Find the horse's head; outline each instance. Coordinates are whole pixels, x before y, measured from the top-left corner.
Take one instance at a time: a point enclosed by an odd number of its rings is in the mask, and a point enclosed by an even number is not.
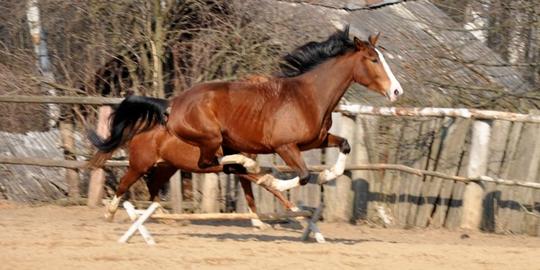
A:
[[[375,47],[379,36],[379,34],[375,35],[370,35],[368,41],[363,41],[354,36],[354,43],[356,51],[353,55],[356,59],[353,74],[353,80],[358,83],[368,88],[385,96],[392,102],[396,100],[403,92],[402,87],[393,74],[384,57],[380,50]]]

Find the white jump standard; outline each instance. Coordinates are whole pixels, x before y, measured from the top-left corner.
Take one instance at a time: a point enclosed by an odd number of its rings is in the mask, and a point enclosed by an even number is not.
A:
[[[309,239],[309,235],[312,233],[317,243],[325,243],[324,237],[315,223],[320,219],[323,207],[322,203],[315,211],[301,210],[292,212],[282,213],[254,214],[256,213],[218,213],[196,214],[153,214],[161,206],[154,201],[146,210],[136,210],[130,202],[126,201],[123,204],[124,208],[133,222],[129,229],[128,229],[117,242],[126,244],[136,231],[139,231],[147,244],[154,246],[155,242],[148,230],[143,224],[148,218],[170,220],[248,220],[252,219],[269,220],[276,220],[288,218],[303,217],[307,222],[301,240],[305,241]]]

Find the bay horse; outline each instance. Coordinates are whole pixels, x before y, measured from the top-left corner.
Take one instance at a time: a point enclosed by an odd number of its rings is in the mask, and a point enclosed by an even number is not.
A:
[[[256,154],[276,153],[299,175],[294,180],[303,185],[309,181],[310,175],[306,165],[301,155],[301,151],[317,148],[330,147],[339,147],[340,154],[334,167],[321,173],[318,182],[328,181],[343,173],[346,155],[351,151],[347,139],[328,133],[332,123],[331,114],[346,91],[354,81],[394,101],[403,93],[403,89],[390,69],[382,53],[376,46],[379,35],[370,35],[367,42],[354,37],[351,41],[348,26],[342,31],[338,31],[323,42],[310,42],[298,48],[284,57],[282,68],[283,76],[270,79],[261,83],[245,82],[212,82],[196,85],[172,98],[169,118],[166,125],[170,132],[199,148],[201,153],[198,163],[199,168],[203,168],[219,164],[218,157],[223,156],[222,148],[227,148],[240,152]]]
[[[103,143],[105,148],[122,143],[141,130],[158,125],[166,126],[167,131],[199,149],[197,167],[201,169],[227,164],[238,159],[238,155],[227,156],[231,154],[244,153],[254,154],[277,153],[287,165],[293,168],[299,176],[285,181],[266,175],[258,179],[257,183],[269,188],[281,191],[307,183],[311,177],[300,152],[315,148],[332,147],[339,147],[340,153],[334,166],[320,173],[319,184],[329,181],[344,173],[346,155],[351,151],[347,139],[328,133],[332,123],[331,114],[350,85],[355,82],[394,101],[403,93],[403,89],[391,71],[382,53],[376,47],[379,35],[370,35],[367,41],[349,37],[349,27],[342,31],[338,31],[323,42],[310,42],[298,48],[283,58],[282,76],[269,78],[261,82],[241,81],[201,83],[171,98],[169,109],[165,110],[150,99],[140,100],[130,105],[130,101],[126,100],[126,106],[135,106],[128,113],[119,117],[120,127],[113,131],[111,138]]]

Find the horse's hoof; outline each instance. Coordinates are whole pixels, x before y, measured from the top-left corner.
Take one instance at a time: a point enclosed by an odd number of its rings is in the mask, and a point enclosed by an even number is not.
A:
[[[240,164],[226,164],[224,165],[223,166],[223,172],[226,174],[247,174],[247,170]]]
[[[301,178],[299,181],[300,185],[302,185],[302,186],[307,184],[307,183],[311,182],[312,177],[313,178],[316,178],[316,175],[310,174],[308,174],[310,175],[304,178]]]
[[[114,213],[108,212],[109,211],[105,212],[104,217],[107,222],[112,222],[114,218]]]
[[[262,220],[254,219],[256,220],[251,220],[252,225],[255,229],[262,230],[266,230],[272,228],[270,224],[260,221]]]

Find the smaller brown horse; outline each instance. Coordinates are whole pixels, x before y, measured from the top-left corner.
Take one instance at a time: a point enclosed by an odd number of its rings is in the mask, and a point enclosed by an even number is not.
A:
[[[328,133],[332,123],[331,114],[346,91],[352,83],[357,83],[394,101],[403,93],[403,89],[393,74],[384,57],[377,47],[378,35],[371,35],[367,41],[349,37],[349,27],[342,31],[338,31],[323,42],[308,42],[283,58],[282,77],[271,78],[265,82],[253,82],[237,81],[201,83],[179,93],[170,100],[170,114],[166,125],[170,132],[187,142],[198,147],[201,153],[197,166],[202,168],[216,165],[225,160],[218,159],[225,154],[220,151],[225,148],[239,152],[255,154],[277,153],[299,176],[293,180],[305,185],[311,176],[300,152],[316,148],[339,147],[341,153],[334,167],[321,173],[319,178],[320,182],[328,181],[342,174],[347,154],[350,152],[350,146],[345,138]],[[145,112],[159,118],[159,112],[154,115],[150,110]]]

